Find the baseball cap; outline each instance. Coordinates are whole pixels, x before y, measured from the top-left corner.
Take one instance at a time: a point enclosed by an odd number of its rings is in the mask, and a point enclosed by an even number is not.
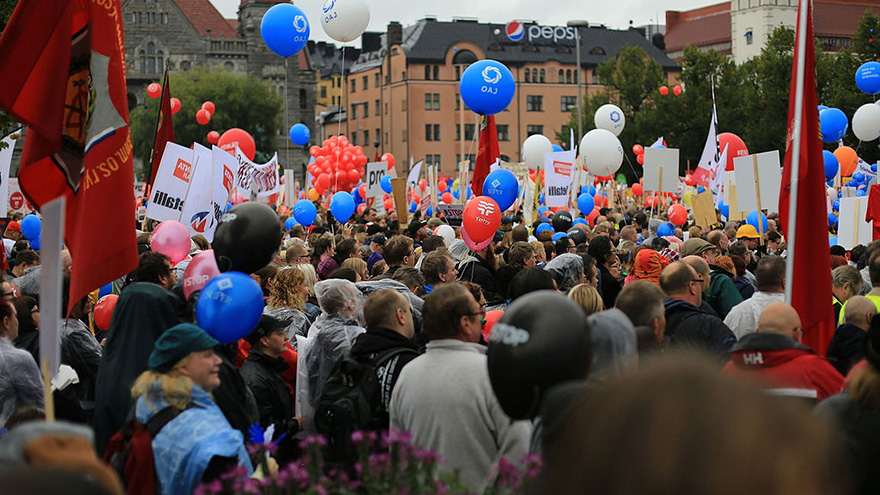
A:
[[[716,246],[701,238],[691,238],[683,244],[682,256],[699,255],[706,251],[717,249]]]
[[[20,222],[16,221],[12,221],[7,225],[6,230],[9,231],[17,232],[21,233],[21,227]]]
[[[263,337],[269,335],[274,331],[278,329],[283,329],[289,326],[293,321],[289,319],[281,319],[268,315],[262,315],[259,323],[252,333],[243,338],[250,344],[254,345]]]
[[[749,224],[745,224],[738,229],[736,233],[736,238],[741,238],[758,239],[761,237],[757,230],[754,226]]]
[[[385,245],[387,239],[386,238],[383,234],[375,234],[370,240],[371,244],[373,242],[383,246]]]

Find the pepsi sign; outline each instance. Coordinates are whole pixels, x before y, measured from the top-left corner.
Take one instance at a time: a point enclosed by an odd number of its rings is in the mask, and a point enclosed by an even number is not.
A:
[[[553,26],[543,26],[532,24],[527,27],[518,21],[512,21],[506,25],[506,34],[510,40],[516,42],[521,41],[528,33],[528,41],[532,42],[537,39],[552,40],[555,44],[562,40],[574,40],[576,36],[575,27]]]

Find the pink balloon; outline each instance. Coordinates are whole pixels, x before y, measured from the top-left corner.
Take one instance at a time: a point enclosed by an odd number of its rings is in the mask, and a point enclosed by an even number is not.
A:
[[[183,282],[183,293],[187,299],[194,292],[203,289],[211,279],[220,274],[220,273],[213,250],[206,250],[196,255],[190,262],[185,272]]]
[[[189,255],[191,244],[191,240],[187,228],[179,222],[171,220],[167,220],[159,224],[153,232],[151,238],[151,251],[158,252],[164,254],[169,257],[172,265],[175,265],[184,259]]]
[[[467,232],[463,226],[461,229],[461,236],[465,243],[471,250],[475,251],[479,251],[485,248],[493,241],[494,235],[489,237],[488,239],[478,244],[474,243],[474,242],[469,236]]]

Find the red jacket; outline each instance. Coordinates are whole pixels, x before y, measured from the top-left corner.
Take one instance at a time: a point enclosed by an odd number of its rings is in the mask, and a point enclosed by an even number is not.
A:
[[[811,349],[784,335],[766,332],[758,332],[746,335],[735,345],[730,354],[730,360],[724,368],[725,373],[738,376],[752,377],[765,383],[773,392],[783,395],[815,399],[820,401],[841,391],[844,385],[844,378],[826,359],[818,355]]]

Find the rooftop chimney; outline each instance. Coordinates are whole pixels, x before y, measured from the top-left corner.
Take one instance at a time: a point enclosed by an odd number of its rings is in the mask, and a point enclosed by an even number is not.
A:
[[[397,45],[402,44],[402,40],[403,32],[402,26],[398,21],[393,21],[388,24],[387,31],[387,46]]]

